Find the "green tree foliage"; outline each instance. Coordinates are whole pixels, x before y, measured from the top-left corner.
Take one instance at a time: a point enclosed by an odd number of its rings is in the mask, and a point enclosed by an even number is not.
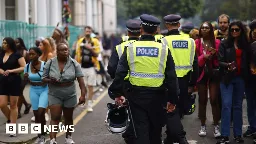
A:
[[[251,20],[256,18],[256,9],[255,11],[256,5],[256,0],[205,0],[202,12],[202,19],[203,21],[216,20],[220,14],[224,13],[230,16],[231,19],[247,20]]]
[[[169,14],[180,14],[183,18],[187,18],[192,17],[196,14],[201,11],[202,4],[202,0],[117,0],[118,8],[120,5],[119,9],[124,6],[125,8],[122,10],[126,10],[125,14],[126,18],[133,18],[138,16],[144,13],[152,14],[159,17],[162,17]],[[120,14],[118,10],[118,15],[120,16],[124,16],[122,12]]]

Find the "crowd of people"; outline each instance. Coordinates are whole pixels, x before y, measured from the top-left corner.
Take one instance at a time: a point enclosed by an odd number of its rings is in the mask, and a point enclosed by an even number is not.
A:
[[[73,125],[73,112],[77,104],[84,104],[87,100],[87,110],[93,113],[93,98],[95,86],[102,86],[107,88],[108,75],[107,71],[112,79],[115,79],[118,62],[123,53],[122,47],[128,44],[124,37],[121,45],[117,38],[113,35],[109,38],[104,34],[102,39],[91,27],[87,26],[84,29],[84,36],[79,36],[70,53],[70,47],[64,37],[62,31],[56,28],[52,36],[48,38],[39,37],[35,42],[35,47],[27,49],[22,38],[17,38],[5,37],[3,40],[0,55],[0,107],[7,120],[7,123],[16,123],[18,118],[22,118],[21,108],[24,103],[25,109],[23,114],[28,114],[31,108],[35,116],[30,119],[42,125],[42,133],[38,137],[35,143],[41,144],[45,143],[45,134],[43,127],[49,119],[48,110],[50,110],[51,119],[50,124],[54,125],[58,125],[63,116],[66,125]],[[215,138],[221,138],[216,144],[229,143],[230,130],[230,126],[233,125],[234,138],[237,143],[244,143],[243,137],[249,137],[256,134],[256,93],[254,85],[256,78],[256,20],[252,21],[248,26],[240,21],[231,21],[228,15],[223,14],[219,16],[217,30],[210,22],[203,22],[199,28],[194,28],[193,23],[188,23],[182,26],[180,34],[186,37],[194,39],[195,43],[195,56],[198,61],[198,76],[196,82],[196,87],[199,97],[198,116],[201,122],[198,135],[204,138],[207,134],[206,121],[206,108],[209,97],[212,110],[214,130],[213,133]],[[246,132],[242,134],[243,116],[242,118],[243,98],[246,94],[247,104],[247,114],[249,126]],[[169,30],[160,31],[158,28],[158,35],[163,34],[158,39],[156,34],[154,41],[162,42],[163,37],[175,31]],[[130,39],[134,42],[140,40],[140,30],[135,30],[135,32],[130,32]],[[23,94],[24,89],[27,84],[30,84],[29,96],[31,104],[26,101]],[[57,144],[56,139],[56,133],[50,132],[50,144]],[[78,102],[76,92],[75,81],[77,81],[81,91],[81,95]],[[66,132],[66,143],[70,144],[74,143],[70,132]],[[184,118],[184,110],[179,110],[180,119]],[[184,105],[184,96],[178,105]],[[14,138],[17,134],[10,134]],[[254,137],[254,144],[256,143],[256,137]]]
[[[49,119],[48,110],[50,110],[51,117],[50,122],[51,125],[57,125],[64,119],[66,125],[73,125],[73,114],[74,108],[81,104],[85,104],[87,98],[87,108],[88,112],[92,112],[93,97],[94,93],[93,89],[96,85],[102,88],[107,87],[107,77],[103,60],[103,45],[98,33],[92,34],[92,28],[88,26],[84,30],[84,35],[79,37],[78,41],[74,45],[74,53],[70,52],[70,48],[61,30],[57,28],[53,32],[52,36],[47,38],[41,37],[35,40],[35,47],[27,49],[22,38],[14,39],[10,37],[4,37],[2,44],[0,58],[0,107],[7,120],[7,123],[17,123],[17,119],[22,117],[21,107],[24,103],[25,107],[24,114],[28,114],[32,108],[34,115],[30,120],[42,125],[41,129],[42,133],[38,135],[35,143],[44,144],[46,132],[44,132],[44,126]],[[29,90],[29,96],[31,104],[28,103],[23,94],[26,85],[30,85]],[[67,132],[65,140],[67,144],[73,144],[74,142],[71,136],[71,132]],[[56,139],[56,133],[50,132],[50,144],[57,144]],[[75,82],[77,81],[81,91],[78,103]],[[16,133],[8,135],[11,137],[16,137]]]
[[[115,48],[111,56],[108,71],[114,81],[109,89],[110,97],[115,100],[118,105],[122,106],[124,102],[128,99],[135,118],[135,126],[134,131],[137,130],[137,138],[134,139],[134,134],[129,126],[123,136],[124,140],[128,143],[135,143],[147,141],[158,143],[156,136],[154,140],[152,133],[143,133],[148,129],[154,128],[146,122],[155,124],[160,122],[160,115],[156,121],[151,116],[157,111],[146,111],[152,107],[157,108],[157,101],[155,99],[155,106],[147,105],[153,98],[154,92],[162,87],[167,87],[168,91],[173,91],[167,96],[173,95],[172,105],[167,104],[167,108],[177,104],[177,108],[181,120],[187,115],[184,108],[189,107],[188,100],[192,92],[198,91],[198,116],[201,122],[198,134],[201,138],[207,136],[206,115],[208,98],[212,108],[213,123],[214,129],[213,134],[216,139],[218,139],[217,144],[229,144],[230,126],[233,130],[234,141],[237,143],[244,143],[243,137],[249,137],[254,136],[253,144],[256,144],[256,93],[255,89],[256,73],[256,20],[254,20],[248,25],[241,21],[231,21],[229,15],[223,14],[218,17],[218,25],[217,29],[211,22],[203,22],[199,28],[195,28],[193,23],[186,23],[181,26],[179,22],[180,16],[171,14],[164,17],[164,20],[167,30],[160,31],[160,21],[152,15],[141,15],[141,23],[127,21],[128,42],[123,42]],[[165,73],[166,76],[162,86],[151,84],[153,82],[157,83],[160,77],[161,72],[153,72],[156,60],[147,57],[155,57],[145,52],[141,53],[140,49],[150,45],[157,47],[157,43],[152,43],[152,34],[155,37],[154,41],[166,44],[170,48],[171,54],[175,63],[175,68],[178,79],[180,91],[178,94],[178,101],[174,101],[175,93],[172,88],[168,87],[171,83],[170,78],[171,73],[167,73],[167,65]],[[178,119],[170,125],[171,118],[173,121],[175,116],[167,117],[167,138],[164,143],[172,142],[176,139],[178,143],[188,143],[184,138],[186,134]],[[243,98],[246,97],[247,105],[247,116],[249,124],[247,130],[243,133],[242,129],[243,123]],[[184,48],[190,49],[194,55],[187,56],[185,51],[179,50]],[[193,72],[184,75],[189,68]],[[190,64],[186,66],[186,59],[190,60]],[[136,123],[142,124],[143,120],[144,127],[137,125]],[[191,43],[185,37],[195,41]],[[147,93],[147,100],[143,95]],[[193,81],[197,72],[195,83]],[[122,84],[125,89],[120,89]],[[149,67],[152,71],[148,73]],[[163,46],[161,51],[165,51]],[[162,64],[160,59],[160,68]],[[171,140],[168,139],[169,135]]]

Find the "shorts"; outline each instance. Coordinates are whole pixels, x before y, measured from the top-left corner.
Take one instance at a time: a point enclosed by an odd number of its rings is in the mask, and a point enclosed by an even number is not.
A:
[[[15,96],[21,96],[21,80],[22,82],[20,75],[10,75],[6,77],[4,76],[0,76],[2,77],[0,81],[0,95]]]
[[[29,94],[30,96],[30,100],[32,105],[32,109],[34,110],[38,110],[38,108],[47,108],[48,104],[48,86],[43,87],[41,86],[32,86],[31,85]]]
[[[110,57],[111,55],[111,50],[104,50],[103,52],[103,56],[107,56]]]
[[[86,85],[92,86],[96,86],[97,77],[96,72],[94,67],[90,67],[92,68],[82,68],[82,70],[84,74],[85,85],[88,86]]]
[[[76,106],[77,102],[76,86],[75,83],[74,84],[70,86],[62,87],[51,85],[49,85],[49,89],[48,96],[49,106],[54,105],[61,105],[63,107],[67,108],[71,108]]]

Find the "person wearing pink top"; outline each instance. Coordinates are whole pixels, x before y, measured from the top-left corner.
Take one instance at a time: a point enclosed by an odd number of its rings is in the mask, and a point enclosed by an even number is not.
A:
[[[199,132],[199,136],[206,136],[207,133],[206,128],[206,109],[208,98],[208,90],[209,88],[210,104],[211,102],[212,111],[214,122],[214,137],[218,137],[221,135],[219,129],[218,123],[220,119],[220,112],[218,96],[219,94],[220,81],[219,74],[218,76],[219,72],[218,66],[219,67],[217,55],[218,49],[220,44],[220,40],[216,39],[215,38],[212,24],[208,22],[204,22],[201,26],[199,30],[199,36],[200,38],[195,41],[196,45],[196,52],[198,56],[199,73],[199,77],[197,81],[197,85],[199,98],[199,118],[201,121],[201,127]]]

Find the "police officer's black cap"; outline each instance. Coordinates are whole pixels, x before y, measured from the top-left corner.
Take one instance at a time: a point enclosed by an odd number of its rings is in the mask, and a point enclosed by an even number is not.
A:
[[[178,23],[181,18],[181,16],[179,15],[171,14],[169,15],[168,15],[163,18],[166,24],[167,23],[173,24]]]
[[[155,27],[159,26],[161,22],[157,17],[150,15],[146,14],[142,14],[140,17],[140,18],[142,22],[141,24],[146,26]]]
[[[135,20],[131,19],[126,22],[127,31],[134,32],[140,32],[140,28],[141,22],[140,20]]]
[[[256,19],[254,19],[249,25],[250,29],[252,30],[256,28]]]
[[[190,30],[194,28],[194,27],[193,23],[189,22],[186,23],[181,26],[182,29],[189,29]]]

